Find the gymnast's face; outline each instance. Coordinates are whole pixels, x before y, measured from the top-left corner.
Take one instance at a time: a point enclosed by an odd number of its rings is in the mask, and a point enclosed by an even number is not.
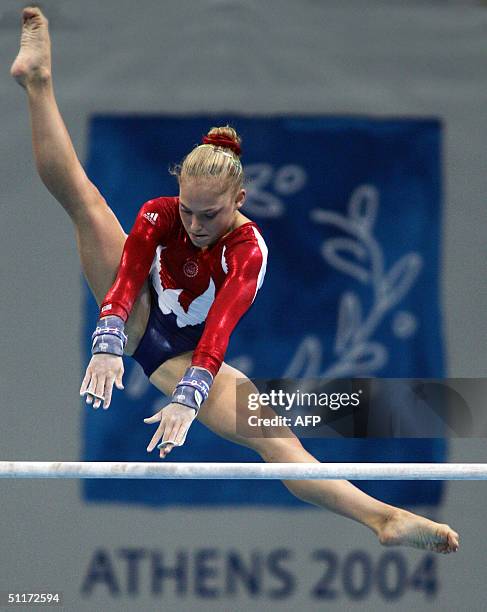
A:
[[[184,227],[194,245],[200,248],[206,247],[214,243],[221,237],[235,228],[238,217],[238,211],[243,204],[245,197],[245,190],[241,189],[235,194],[233,189],[223,191],[220,183],[206,179],[186,179],[180,183],[179,206],[180,216]]]

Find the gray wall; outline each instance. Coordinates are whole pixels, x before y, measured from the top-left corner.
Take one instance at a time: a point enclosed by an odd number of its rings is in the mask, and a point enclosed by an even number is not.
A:
[[[376,116],[437,116],[445,120],[445,184],[443,298],[450,376],[486,376],[487,283],[486,278],[487,245],[486,167],[487,105],[487,9],[477,2],[279,1],[209,0],[169,2],[157,1],[46,1],[42,3],[51,22],[57,97],[80,156],[84,160],[87,119],[92,112],[200,113],[205,112],[370,114]],[[77,396],[80,380],[80,271],[70,222],[40,183],[33,168],[26,105],[22,90],[8,77],[8,68],[17,50],[20,1],[2,0],[0,11],[0,90],[1,278],[2,354],[0,455],[2,459],[79,459],[80,406]],[[206,603],[191,594],[182,599],[169,591],[163,603],[187,610],[268,609],[322,608],[310,599],[305,588],[312,580],[304,560],[318,540],[344,558],[349,549],[366,549],[376,562],[383,553],[363,528],[319,511],[146,510],[82,504],[77,482],[18,482],[0,482],[1,522],[0,590],[46,588],[64,590],[69,610],[153,609],[162,604],[145,590],[137,597],[110,598],[102,587],[84,601],[79,596],[82,580],[97,545],[113,551],[126,545],[175,551],[179,547],[191,550],[209,545],[246,550],[289,547],[297,551],[295,571],[302,582],[294,597],[274,604],[266,596],[254,601],[246,595]],[[484,483],[451,483],[439,519],[453,525],[463,536],[461,554],[438,560],[441,583],[438,597],[430,603],[412,590],[394,604],[397,609],[481,609],[486,573],[479,544],[484,534],[484,512],[487,490]],[[452,460],[485,461],[484,442],[454,442]],[[385,602],[376,593],[356,604],[343,596],[325,605],[381,609]],[[413,568],[423,554],[410,550],[403,556]],[[116,571],[125,571],[119,559]]]

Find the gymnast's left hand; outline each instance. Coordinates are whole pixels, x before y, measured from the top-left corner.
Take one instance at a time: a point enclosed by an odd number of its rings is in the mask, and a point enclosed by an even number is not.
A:
[[[162,438],[160,452],[160,458],[164,458],[176,446],[181,446],[184,444],[189,428],[196,416],[195,409],[176,403],[170,403],[151,417],[144,419],[144,423],[151,424],[159,422],[159,425],[147,448],[147,452],[151,452]]]

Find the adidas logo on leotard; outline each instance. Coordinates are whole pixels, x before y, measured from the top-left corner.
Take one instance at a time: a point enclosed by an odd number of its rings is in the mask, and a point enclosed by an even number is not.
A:
[[[147,213],[144,213],[143,217],[147,219],[151,224],[155,225],[156,221],[158,217],[158,213],[154,212],[149,212],[151,213],[145,212]]]

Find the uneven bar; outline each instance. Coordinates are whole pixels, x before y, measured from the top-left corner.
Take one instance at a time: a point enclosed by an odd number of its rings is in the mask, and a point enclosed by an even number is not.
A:
[[[37,479],[50,478],[59,479],[63,478],[148,479],[246,479],[313,480],[317,479],[376,480],[487,480],[487,464],[429,463],[217,463],[202,463],[110,462],[74,462],[0,461],[0,478],[28,478]]]

